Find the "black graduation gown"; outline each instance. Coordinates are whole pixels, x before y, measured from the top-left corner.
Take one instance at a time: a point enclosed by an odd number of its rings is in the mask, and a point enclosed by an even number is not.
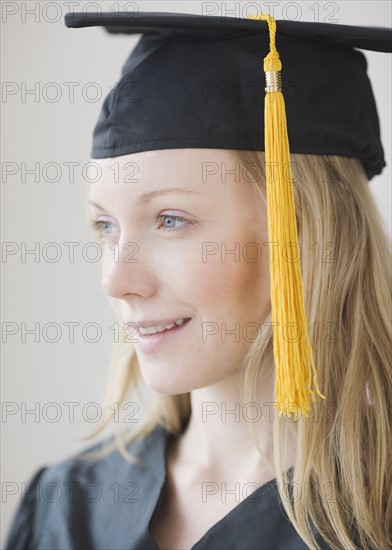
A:
[[[161,426],[144,439],[130,444],[127,448],[131,453],[143,459],[143,463],[135,465],[128,463],[118,451],[97,461],[77,462],[75,456],[38,470],[30,481],[12,522],[4,550],[159,550],[149,531],[149,525],[164,490],[166,475],[166,452],[169,435]],[[305,550],[309,548],[298,535],[284,513],[277,489],[276,480],[271,480],[252,492],[224,517],[208,530],[201,539],[194,544],[191,550]],[[90,447],[89,450],[101,447],[101,442]],[[330,548],[323,543],[322,550]]]

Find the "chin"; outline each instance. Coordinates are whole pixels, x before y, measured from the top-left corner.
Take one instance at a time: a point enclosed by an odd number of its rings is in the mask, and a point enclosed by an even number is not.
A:
[[[200,384],[192,383],[186,379],[178,380],[179,379],[171,380],[167,378],[148,376],[144,375],[142,370],[142,377],[147,387],[157,393],[168,395],[177,395],[187,393],[204,386],[209,384]]]
[[[162,364],[154,367],[143,364],[143,361],[139,361],[140,372],[144,382],[148,388],[157,393],[161,393],[167,395],[177,395],[190,392],[194,390],[208,386],[217,382],[217,380],[208,377],[203,378],[200,372],[185,372],[176,373],[171,364],[170,371]],[[196,373],[198,376],[194,377]]]

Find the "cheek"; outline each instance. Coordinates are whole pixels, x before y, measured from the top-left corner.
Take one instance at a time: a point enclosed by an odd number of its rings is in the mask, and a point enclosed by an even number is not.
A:
[[[109,305],[114,313],[115,313],[116,317],[122,322],[122,318],[120,306],[121,305],[120,300],[106,295],[106,299],[108,300]]]
[[[268,265],[262,257],[257,261],[251,261],[242,256],[238,259],[233,254],[226,257],[221,257],[211,261],[204,277],[205,285],[205,290],[212,302],[211,303],[218,301],[225,312],[228,316],[237,317],[241,320],[248,317],[251,321],[256,321],[255,314],[258,318],[257,312],[261,310],[265,311],[265,303],[269,303],[269,272]]]
[[[200,316],[202,321],[219,322],[227,321],[254,322],[261,322],[266,316],[270,309],[270,282],[268,254],[265,248],[260,244],[250,246],[245,244],[256,241],[248,240],[243,244],[238,242],[236,255],[228,252],[236,249],[235,241],[225,248],[217,242],[212,255],[190,254],[185,261],[177,263],[176,293],[179,298],[188,303]]]

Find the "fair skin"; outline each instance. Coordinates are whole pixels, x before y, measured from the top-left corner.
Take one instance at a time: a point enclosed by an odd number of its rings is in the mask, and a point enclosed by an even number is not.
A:
[[[169,447],[167,456],[168,480],[162,505],[157,508],[150,529],[160,549],[191,548],[206,532],[251,493],[252,489],[222,498],[221,489],[202,500],[202,489],[207,481],[232,489],[236,483],[242,488],[248,483],[261,485],[275,477],[273,469],[261,460],[249,429],[249,420],[242,414],[223,414],[222,407],[243,409],[244,403],[240,390],[240,367],[256,333],[254,328],[243,332],[248,323],[262,325],[270,310],[268,237],[266,212],[250,183],[227,172],[225,180],[222,168],[233,169],[234,161],[229,150],[214,149],[170,149],[138,153],[110,159],[94,160],[102,168],[102,179],[89,185],[89,200],[101,206],[90,205],[90,217],[106,224],[100,228],[103,237],[102,286],[115,313],[124,323],[145,320],[191,318],[179,335],[154,352],[146,352],[138,346],[137,335],[132,332],[143,381],[154,391],[167,394],[191,393],[192,413],[186,432]],[[258,444],[272,462],[272,424],[266,407],[257,423]],[[140,205],[137,200],[141,194],[174,187],[188,192],[162,194]],[[273,401],[272,373],[259,394],[259,403]],[[210,162],[218,169],[203,182],[202,170]],[[136,262],[124,261],[134,249],[125,243],[137,243]],[[256,243],[263,256],[254,262],[256,250],[246,243]],[[124,179],[131,173],[129,162],[138,168],[131,181]],[[120,181],[115,181],[113,166],[118,161]],[[113,243],[118,243],[119,257],[114,261]],[[238,337],[228,332],[239,327]],[[229,254],[238,247],[241,255]],[[174,220],[173,215],[189,221]],[[289,458],[285,467],[292,466]],[[158,215],[167,217],[156,220]]]

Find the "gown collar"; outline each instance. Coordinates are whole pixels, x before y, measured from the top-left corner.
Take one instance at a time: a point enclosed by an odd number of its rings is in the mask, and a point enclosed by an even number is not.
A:
[[[115,470],[119,488],[123,490],[124,495],[119,499],[123,504],[119,505],[113,502],[113,515],[107,510],[109,517],[115,517],[118,528],[115,532],[115,541],[113,541],[113,530],[111,530],[111,539],[110,543],[112,548],[140,548],[151,550],[160,550],[150,532],[149,528],[154,514],[163,495],[167,477],[167,452],[170,435],[162,426],[158,426],[154,431],[141,440],[133,443],[130,452],[142,459],[138,465],[128,464],[124,469],[124,462],[121,466],[117,461],[125,461],[120,453],[116,453],[116,462],[113,466]],[[238,525],[238,530],[242,531],[241,526],[243,522],[251,524],[256,521],[258,525],[265,512],[273,508],[280,513],[278,489],[276,483],[276,479],[272,479],[252,492],[214,525],[192,546],[191,550],[205,550],[213,547],[217,540],[223,541],[228,532]],[[260,529],[258,528],[258,538]]]

